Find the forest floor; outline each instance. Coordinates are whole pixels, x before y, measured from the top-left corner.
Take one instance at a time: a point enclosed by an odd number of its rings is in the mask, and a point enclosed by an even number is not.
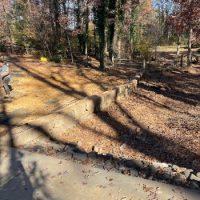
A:
[[[61,65],[50,62],[42,62],[30,56],[10,56],[11,63],[12,85],[14,89],[12,93],[12,97],[10,101],[4,99],[0,105],[0,113],[6,113],[10,118],[13,125],[23,124],[36,119],[36,118],[47,115],[60,108],[74,102],[75,101],[91,95],[96,95],[115,86],[129,82],[129,79],[134,76],[139,69],[140,66],[132,67],[119,67],[110,69],[103,72],[98,70],[98,63],[94,58],[89,58],[89,64],[83,60],[79,61],[74,64]],[[4,127],[0,126],[0,136],[4,131]],[[4,95],[2,90],[2,94],[0,97]],[[1,122],[1,115],[0,117],[0,124]]]
[[[94,117],[81,123],[75,128],[70,130],[66,130],[64,141],[68,144],[75,144],[82,150],[88,152],[94,150],[101,154],[111,154],[115,157],[119,157],[143,159],[154,161],[168,162],[180,166],[194,169],[200,172],[200,89],[199,85],[200,81],[200,65],[194,65],[189,68],[182,68],[174,66],[166,61],[165,65],[159,66],[149,66],[142,81],[140,83],[138,88],[133,95],[114,104],[107,111],[94,114]],[[15,96],[12,102],[7,102],[2,106],[3,112],[7,112],[12,114],[12,120],[19,119],[22,114],[26,116],[24,122],[52,112],[56,108],[61,107],[70,102],[90,95],[97,94],[114,86],[128,82],[131,77],[135,74],[138,68],[119,67],[102,72],[98,71],[95,64],[87,68],[83,65],[75,65],[62,66],[49,63],[41,63],[31,58],[16,58],[13,62],[12,71],[14,75],[13,83],[15,90]]]
[[[114,104],[106,111],[98,113],[91,119],[84,122],[80,123],[79,127],[67,131],[65,135],[65,142],[75,144],[84,151],[89,152],[94,150],[101,154],[111,154],[117,158],[121,157],[138,159],[171,163],[182,167],[191,168],[200,171],[200,86],[200,66],[196,65],[188,69],[177,69],[163,70],[159,68],[149,68],[143,79],[140,83],[138,88],[133,95]]]

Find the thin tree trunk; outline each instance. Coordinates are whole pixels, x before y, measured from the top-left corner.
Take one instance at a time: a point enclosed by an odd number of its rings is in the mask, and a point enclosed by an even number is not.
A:
[[[78,0],[77,3],[77,10],[76,14],[77,20],[77,29],[78,29],[82,32],[78,34],[78,39],[80,52],[83,53],[84,53],[83,41],[82,26],[83,22],[82,24],[82,19],[81,14],[82,16],[81,11],[81,6],[82,8],[81,0]],[[66,4],[62,5],[65,6],[65,5]]]
[[[121,23],[119,19],[119,17],[116,13],[115,16],[114,25],[113,30],[114,28],[113,32],[112,47],[112,59],[114,60],[113,56],[114,57],[120,58],[119,44],[120,36],[120,29]],[[115,3],[115,11],[118,11],[120,6],[121,6],[121,2],[120,0],[116,0]]]
[[[157,44],[155,47],[155,62],[157,59]]]
[[[178,35],[177,48],[177,54],[176,52],[177,58],[179,56],[180,52],[180,36]]]
[[[183,67],[183,54],[181,55],[180,66]]]
[[[118,48],[118,59],[121,59],[121,38],[118,38],[118,46],[117,44]]]
[[[45,45],[46,47],[46,48],[50,57],[52,57],[51,51],[50,51],[48,43],[47,43],[45,39],[44,47]]]
[[[144,57],[143,62],[143,73],[146,69],[146,59]]]
[[[188,42],[188,51],[187,60],[188,66],[190,66],[192,61],[192,39],[193,31],[191,27],[190,27],[189,31]]]
[[[108,28],[109,27],[105,26],[105,34],[104,32],[105,38],[105,47],[104,52],[107,57],[108,55]]]
[[[72,51],[71,42],[70,42],[68,34],[66,32],[66,37],[68,42],[70,53],[72,63],[74,63],[74,59]]]
[[[66,41],[68,43],[70,54],[71,60],[73,64],[74,62],[74,56],[73,56],[71,43],[69,37],[69,36],[66,29],[65,30],[64,32]],[[66,8],[66,3],[64,3],[63,6],[64,14],[67,15],[68,13],[67,9]]]
[[[50,48],[53,55],[55,53],[55,49],[54,48],[56,45],[56,41],[55,34],[56,30],[54,24],[54,19],[53,15],[50,15],[51,30],[52,32],[53,37],[51,39],[51,44]],[[53,8],[52,1],[48,1],[48,6],[51,13],[53,12]]]
[[[85,18],[86,16],[85,23],[85,50],[84,54],[88,57],[88,41],[89,31],[88,33],[89,29],[89,9],[87,4],[86,6],[86,14]]]
[[[101,34],[99,38],[99,43],[100,41],[99,46],[99,53],[100,65],[100,69],[103,70],[104,70],[105,66],[104,60],[105,56],[104,54],[105,48],[105,35],[103,34]]]
[[[100,66],[100,70],[104,70],[105,66],[105,62],[104,60],[105,54],[104,56],[105,48],[105,28],[106,18],[105,20],[106,16],[106,0],[102,0],[101,6],[100,4],[97,10],[97,16],[98,20],[97,22],[99,38],[99,52]]]
[[[10,38],[11,50],[11,54],[13,51],[13,44],[12,46],[13,42],[12,31],[11,32],[10,24],[9,23],[6,15],[7,15],[4,5],[3,6],[3,10],[6,17],[6,22],[8,30],[9,40]]]
[[[97,44],[96,31],[96,27],[94,25],[94,46],[95,56],[97,56]]]
[[[113,42],[114,38],[115,26],[114,22],[113,22],[109,24],[109,50],[108,48],[109,52],[109,58],[111,62],[112,64],[113,62]],[[114,7],[111,8],[112,12],[115,8],[115,4]],[[115,21],[115,16],[113,18]],[[113,2],[116,3],[116,2],[117,1]]]
[[[65,33],[65,37],[67,41],[69,48],[71,60],[72,63],[74,63],[74,57],[72,52],[72,48],[68,33],[66,29],[65,28],[64,35]],[[66,8],[66,4],[63,4],[63,6],[64,14],[67,15],[68,13]]]
[[[55,36],[55,43],[59,43],[60,41],[61,33],[61,29],[59,21],[60,12],[59,8],[59,4],[58,0],[53,0],[53,4],[54,16],[55,30],[55,34],[54,32]]]

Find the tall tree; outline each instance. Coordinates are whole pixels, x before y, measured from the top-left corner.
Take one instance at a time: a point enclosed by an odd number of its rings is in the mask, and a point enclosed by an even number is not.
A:
[[[200,31],[200,1],[198,0],[174,0],[174,1],[176,4],[176,10],[173,17],[173,24],[175,25],[177,33],[180,35],[182,33],[186,32],[188,36],[188,52],[187,59],[188,65],[190,65],[192,61],[192,41],[193,35],[196,35],[198,38]]]
[[[105,33],[106,17],[106,11],[107,1],[109,0],[102,0],[101,3],[98,3],[96,9],[95,8],[96,18],[95,22],[96,24],[97,30],[99,37],[99,53],[100,69],[103,70],[104,70],[105,66],[104,60],[105,42]]]

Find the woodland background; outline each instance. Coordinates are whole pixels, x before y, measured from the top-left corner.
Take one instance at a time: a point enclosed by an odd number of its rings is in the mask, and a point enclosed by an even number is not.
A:
[[[115,59],[133,59],[139,57],[146,60],[156,60],[156,47],[159,45],[177,45],[177,55],[179,55],[180,45],[184,45],[188,48],[187,59],[188,66],[192,61],[192,53],[191,46],[199,47],[200,13],[200,0],[95,0],[1,0],[0,13],[0,47],[1,51],[14,52],[32,54],[36,56],[47,56],[51,60],[57,62],[66,62],[70,59],[73,63],[77,57],[83,56],[95,56],[100,62],[100,69],[105,69],[105,62],[112,65]]]

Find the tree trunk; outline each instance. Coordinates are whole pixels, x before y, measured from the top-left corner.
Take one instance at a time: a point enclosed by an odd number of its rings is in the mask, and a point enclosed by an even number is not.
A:
[[[53,3],[54,14],[55,30],[55,37],[56,43],[59,43],[61,35],[61,29],[60,25],[59,20],[60,13],[59,4],[58,0],[54,0]]]
[[[74,57],[72,52],[72,48],[68,33],[66,29],[65,29],[64,33],[66,41],[68,44],[70,53],[71,61],[73,64],[74,62]],[[65,13],[67,16],[68,12],[67,14],[66,4],[63,4],[64,15]]]
[[[157,44],[155,47],[155,62],[157,59]]]
[[[121,38],[118,38],[117,48],[118,50],[118,59],[121,59]]]
[[[180,52],[180,44],[177,44],[177,54],[176,52],[177,58],[179,56]]]
[[[105,38],[105,46],[104,50],[105,52],[104,53],[107,57],[108,53],[108,30],[106,26],[105,28],[105,34],[104,32]]]
[[[102,70],[102,72],[105,68],[104,58],[104,54],[100,49],[100,70]],[[101,48],[101,47],[100,46],[100,48]]]
[[[81,9],[83,5],[82,4],[82,0],[78,0],[77,3],[76,18],[77,16],[77,29],[78,29],[82,32],[78,34],[78,39],[80,52],[83,53],[84,53],[84,40],[83,29],[82,25],[83,27],[83,22],[82,11]]]
[[[105,20],[106,16],[106,3],[105,1],[107,0],[102,0],[102,3],[98,6],[97,11],[97,28],[99,36],[99,56],[100,66],[100,70],[104,70],[105,66],[104,56],[105,48],[105,26],[106,18]]]
[[[54,12],[55,14],[54,8],[55,10],[54,5],[54,1],[52,0],[53,1],[49,1],[48,4],[49,9],[52,14],[50,16],[51,29],[53,37],[52,36],[51,43],[51,50],[52,54],[54,54],[56,50],[55,48],[56,46],[57,41],[57,37],[55,24],[55,20],[54,16],[55,18]]]
[[[104,70],[105,66],[105,60],[104,62],[105,55],[104,57],[105,47],[105,35],[103,34],[104,32],[103,33],[99,35],[99,53],[100,67],[101,70]]]
[[[108,48],[109,54],[109,58],[112,64],[113,62],[113,44],[115,29],[115,23],[114,23],[116,19],[116,12],[115,14],[117,0],[110,0],[109,3],[109,18],[111,22],[110,22],[108,26],[109,36]]]
[[[89,10],[88,5],[86,5],[86,9],[85,24],[85,42],[84,47],[85,45],[84,49],[84,53],[87,57],[88,55],[88,46],[89,32]]]
[[[95,56],[97,56],[97,44],[96,31],[96,27],[94,25],[94,46]]]
[[[144,57],[143,62],[143,73],[146,69],[146,59]]]
[[[118,48],[121,48],[120,42],[120,38],[121,36],[120,31],[122,27],[122,24],[119,18],[119,16],[116,12],[115,16],[114,25],[113,29],[114,28],[113,34],[112,49],[112,55],[113,53],[115,57],[120,58],[121,56],[121,50]],[[117,13],[121,5],[121,1],[120,0],[116,0],[115,5],[115,10]]]
[[[189,31],[188,40],[188,49],[187,62],[188,66],[190,66],[192,61],[192,39],[193,31],[191,27],[190,27]]]
[[[180,66],[183,67],[183,54],[181,55]]]
[[[6,15],[7,15],[4,5],[3,6],[3,11],[6,17],[6,22],[8,30],[8,34],[11,46],[11,53],[13,53],[13,44],[14,42],[12,33],[11,28],[11,26]]]
[[[180,52],[180,36],[178,34],[177,47],[177,54],[176,52],[177,58],[179,56]]]
[[[71,58],[71,62],[74,63],[74,59],[72,51],[71,42],[70,42],[68,34],[66,32],[66,37],[68,42],[70,53]]]

